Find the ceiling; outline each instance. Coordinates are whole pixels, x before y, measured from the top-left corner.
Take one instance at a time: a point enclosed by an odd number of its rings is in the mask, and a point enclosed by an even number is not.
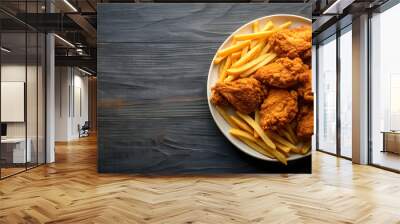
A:
[[[313,44],[318,43],[323,40],[335,33],[339,30],[347,26],[352,23],[352,19],[362,14],[375,9],[389,1],[398,1],[396,0],[312,0],[313,8]]]

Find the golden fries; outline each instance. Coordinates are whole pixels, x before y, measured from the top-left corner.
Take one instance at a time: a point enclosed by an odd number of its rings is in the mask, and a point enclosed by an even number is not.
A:
[[[241,57],[245,56],[247,53],[249,49],[249,46],[247,46],[243,48],[241,53]]]
[[[274,24],[270,21],[268,21],[262,30],[263,31],[267,31],[273,28],[274,26]]]
[[[299,153],[303,154],[307,154],[311,148],[311,140],[307,142],[303,145],[305,146],[303,147],[301,152]]]
[[[229,67],[230,68],[232,61],[231,57],[230,55],[224,64],[222,71],[220,72],[219,81],[222,82],[224,81],[227,75],[227,71]]]
[[[296,143],[289,133],[285,130],[284,129],[280,129],[279,131],[278,129],[278,134],[282,136],[283,136],[293,144],[297,144]]]
[[[292,21],[289,21],[279,26],[278,29],[285,29],[291,26],[292,25]]]
[[[252,127],[251,129],[245,122],[244,122],[239,118],[233,115],[230,116],[231,119],[237,126],[246,131],[249,133],[253,133]]]
[[[237,114],[252,127],[267,145],[269,147],[275,150],[276,148],[275,144],[271,141],[271,140],[265,133],[261,128],[258,123],[257,123],[249,116],[241,113],[237,111]]]
[[[296,148],[292,149],[292,152],[300,154],[304,154],[303,155],[308,153],[311,148],[311,140],[310,140],[306,142],[300,142],[297,146]]]
[[[265,150],[260,146],[254,142],[247,139],[243,138],[239,136],[235,136],[237,137],[246,144],[256,151],[270,158],[274,159],[276,157],[274,156],[267,151]]]
[[[269,136],[277,142],[281,144],[290,148],[295,148],[297,147],[279,135],[271,131],[267,131],[268,136]]]
[[[230,126],[237,128],[236,124],[231,119],[227,112],[222,108],[218,106],[216,106],[216,108],[219,113]]]
[[[249,62],[249,64],[252,63],[249,67],[251,67],[239,76],[243,78],[249,76],[255,72],[260,68],[266,65],[272,61],[276,56],[276,54],[272,53],[270,54],[265,54],[266,58],[265,56],[259,63],[259,59],[257,62],[256,59],[251,62]],[[262,57],[261,55],[259,58]],[[254,64],[256,65],[253,65]]]
[[[255,142],[255,138],[250,134],[247,132],[241,130],[239,129],[234,128],[230,129],[229,133],[235,136],[247,139],[251,141]]]
[[[260,124],[260,115],[259,110],[256,110],[255,113],[255,122],[258,124]],[[255,130],[254,130],[253,134],[255,138],[258,138],[259,136]]]
[[[249,40],[245,41],[243,41],[226,48],[217,52],[217,55],[220,57],[225,57],[233,53],[238,51],[247,46],[250,45],[251,41]]]
[[[234,80],[251,76],[260,68],[274,61],[277,56],[269,41],[270,35],[288,28],[293,24],[289,21],[279,25],[269,21],[262,27],[258,21],[252,24],[252,33],[234,35],[229,46],[224,49],[218,51],[213,63],[219,66],[219,82],[230,82]],[[240,113],[239,111],[235,111],[236,115],[228,112],[226,109],[216,106],[218,112],[231,127],[229,133],[257,152],[263,155],[277,160],[284,164],[287,164],[287,158],[291,153],[306,154],[310,151],[311,145],[311,141],[304,141],[300,142],[293,130],[296,126],[295,122],[289,124],[275,132],[271,131],[264,131],[260,125],[260,111],[256,110],[253,118],[249,115]]]
[[[268,37],[276,31],[270,30],[272,31],[263,31],[255,33],[245,34],[239,34],[234,36],[234,40],[235,39],[238,41],[248,41],[261,38],[266,38]]]
[[[268,147],[265,143],[260,140],[255,138],[250,134],[241,130],[232,128],[230,131],[230,135],[231,134],[238,138],[253,148],[257,151],[271,158],[275,158],[277,159],[284,164],[287,165],[287,161],[286,157],[283,153],[276,150],[274,150]]]
[[[235,77],[231,75],[227,77],[224,81],[225,82],[229,82],[234,80],[235,78]]]
[[[277,142],[275,142],[276,145],[278,149],[279,149],[285,153],[288,154],[291,150],[292,148],[286,146]]]
[[[264,54],[266,55],[261,55],[261,56],[239,67],[235,68],[231,68],[227,70],[227,74],[229,75],[233,75],[237,76],[246,71],[250,69],[254,66],[265,60],[266,58],[270,57],[270,54]]]
[[[264,47],[265,41],[265,40],[258,44],[257,45],[257,46],[253,48],[243,56],[235,63],[232,66],[232,68],[238,67],[242,65],[255,58],[262,49]]]
[[[252,25],[253,31],[255,33],[259,31],[259,21],[255,21]]]
[[[214,61],[214,64],[218,64],[222,62],[226,57],[216,57]]]
[[[297,136],[296,135],[293,130],[291,125],[289,124],[285,126],[286,131],[290,134],[291,138],[293,139],[295,144],[298,142]]]

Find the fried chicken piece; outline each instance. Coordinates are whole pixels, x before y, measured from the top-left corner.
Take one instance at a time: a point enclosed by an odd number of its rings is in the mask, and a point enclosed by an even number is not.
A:
[[[212,94],[211,101],[214,105],[222,106],[226,106],[230,104],[229,103],[226,98],[225,98],[218,92],[214,90],[212,90]]]
[[[304,101],[312,102],[314,99],[313,93],[312,90],[312,74],[310,69],[308,69],[304,72],[298,75],[299,86],[297,90],[300,97],[302,97]]]
[[[276,61],[258,69],[253,77],[258,80],[265,84],[276,87],[282,88],[286,88],[291,87],[297,84],[298,80],[298,74],[304,72],[304,64],[300,58],[291,59],[287,58],[281,58],[276,60]]]
[[[264,101],[261,107],[260,112],[260,123],[261,127],[265,130],[275,130],[291,122],[295,118],[298,111],[297,92],[292,90],[293,91],[289,91],[284,89],[271,89],[268,95]]]
[[[301,54],[301,58],[305,61],[309,61],[311,59],[312,55],[312,50],[311,48],[307,50]]]
[[[270,40],[273,46],[273,50],[278,53],[282,57],[287,57],[292,58],[304,56],[307,57],[311,55],[307,50],[311,49],[312,44],[311,39],[312,41],[312,32],[310,26],[302,26],[297,28],[291,29],[285,29],[275,33],[271,35]]]
[[[314,125],[313,105],[311,104],[306,104],[301,106],[299,112],[297,120],[298,120],[297,129],[297,136],[301,138],[309,138],[313,135]]]
[[[244,78],[229,82],[217,83],[213,89],[213,95],[211,101],[214,103],[222,102],[217,94],[219,94],[224,98],[237,110],[242,113],[248,114],[257,110],[263,101],[266,91],[265,87],[257,80],[253,78]]]

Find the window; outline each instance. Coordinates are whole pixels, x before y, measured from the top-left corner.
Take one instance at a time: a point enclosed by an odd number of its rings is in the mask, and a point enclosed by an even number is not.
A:
[[[397,29],[393,29],[400,20],[400,5],[397,5],[379,14],[374,14],[371,20],[371,70],[371,79],[370,118],[371,122],[370,129],[372,145],[370,157],[373,164],[393,169],[400,170],[400,135],[398,131],[400,130],[400,101],[398,97],[400,94],[400,70],[398,52],[400,52],[400,45],[397,43],[400,38],[400,34]]]
[[[319,45],[318,52],[318,100],[318,149],[324,151],[332,153],[336,153],[336,42],[335,35],[323,43]]]
[[[345,157],[352,158],[352,36],[351,25],[342,31],[340,38],[340,154]]]

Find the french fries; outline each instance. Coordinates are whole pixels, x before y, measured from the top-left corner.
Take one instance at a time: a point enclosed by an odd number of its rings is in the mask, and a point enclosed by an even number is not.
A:
[[[263,29],[261,30],[263,31],[267,31],[273,28],[274,27],[274,23],[273,25],[272,21],[268,21],[265,25]]]
[[[226,57],[218,57],[214,60],[214,64],[218,64],[223,61]]]
[[[224,64],[223,68],[220,73],[219,80],[221,82],[223,82],[225,79],[227,75],[227,71],[230,66],[231,66],[232,60],[230,55]]]
[[[248,41],[261,38],[266,38],[268,37],[276,31],[270,30],[272,31],[263,31],[255,33],[245,34],[239,34],[234,36],[234,40],[235,39],[238,41]]]
[[[255,143],[247,139],[246,139],[239,137],[237,137],[241,140],[246,144],[250,146],[250,147],[254,149],[258,152],[270,158],[274,159],[275,157],[267,151],[262,148],[262,147]]]
[[[305,143],[300,153],[303,154],[307,154],[311,148],[311,141],[309,141]]]
[[[286,131],[290,134],[291,138],[293,139],[295,144],[298,142],[297,136],[296,135],[293,130],[292,126],[289,124],[285,126]]]
[[[246,132],[239,129],[232,128],[229,133],[238,138],[247,144],[251,146],[257,150],[255,151],[257,151],[271,158],[275,158],[282,162],[282,163],[287,164],[287,160],[285,155],[281,152],[274,150],[270,148],[263,142],[255,138],[250,134]]]
[[[260,68],[274,61],[277,56],[269,41],[270,35],[283,29],[289,28],[293,22],[289,21],[279,25],[269,21],[263,26],[257,21],[252,24],[252,33],[240,34],[234,35],[229,46],[224,49],[218,51],[213,63],[219,66],[219,82],[230,82],[234,80],[251,76]],[[260,125],[260,111],[256,109],[254,116],[238,112],[240,111],[229,112],[224,108],[216,105],[216,110],[231,127],[229,133],[257,152],[267,157],[277,160],[286,165],[288,156],[294,153],[306,155],[310,150],[311,146],[311,141],[299,140],[293,129],[296,127],[296,123],[289,124],[275,132],[271,131],[264,131]]]
[[[262,55],[254,60],[251,61],[239,67],[235,68],[231,68],[227,70],[227,74],[230,75],[238,76],[242,73],[250,69],[254,66],[255,66],[263,61],[267,58],[270,57],[270,54],[264,54],[266,55]]]
[[[247,46],[243,48],[241,53],[241,57],[245,56],[247,53],[249,49],[249,46]]]
[[[237,114],[252,127],[267,145],[269,147],[275,150],[276,148],[275,144],[272,141],[267,135],[261,128],[258,123],[257,123],[249,116],[241,113],[237,111]]]
[[[231,115],[230,117],[231,119],[237,126],[246,131],[249,133],[253,133],[252,127],[251,129],[245,122],[244,122],[239,118],[235,117],[237,116]]]
[[[237,128],[237,126],[231,119],[227,112],[225,110],[218,106],[216,106],[216,108],[219,113],[230,126],[233,127]]]
[[[248,66],[251,67],[239,76],[243,78],[249,76],[255,72],[260,68],[266,65],[272,61],[276,56],[276,54],[272,53],[270,54],[266,54],[266,57],[264,58],[259,62],[255,62],[256,60],[251,61],[255,63],[256,65],[252,66],[254,67]]]
[[[253,48],[243,56],[235,63],[232,66],[232,68],[238,67],[242,65],[255,58],[262,49],[264,47],[265,41],[264,39],[263,41]]]
[[[251,33],[249,34],[238,34],[234,36],[234,40],[238,41],[255,40],[253,39],[266,38],[270,36],[270,35],[278,31],[289,27],[292,23],[293,22],[289,21],[272,30],[269,30],[271,26],[270,24],[269,27],[267,23],[266,27],[263,30],[263,31]]]
[[[278,130],[278,133],[282,136],[283,136],[293,144],[297,144],[296,143],[290,134],[285,130],[281,129],[282,130]]]
[[[240,50],[245,47],[249,45],[250,45],[251,41],[249,40],[245,40],[247,41],[242,41],[236,44],[224,49],[217,52],[217,55],[220,57],[225,57]]]
[[[259,110],[256,110],[255,113],[255,122],[258,124],[260,124],[260,115]],[[255,130],[254,130],[253,134],[255,138],[258,138],[259,136]]]
[[[253,31],[255,33],[259,31],[259,21],[255,21],[252,25]]]
[[[279,135],[271,131],[267,131],[268,136],[269,136],[277,142],[289,148],[295,148],[297,147]]]
[[[253,136],[247,132],[241,130],[239,129],[233,128],[228,132],[233,135],[239,137],[255,142],[255,140]]]

